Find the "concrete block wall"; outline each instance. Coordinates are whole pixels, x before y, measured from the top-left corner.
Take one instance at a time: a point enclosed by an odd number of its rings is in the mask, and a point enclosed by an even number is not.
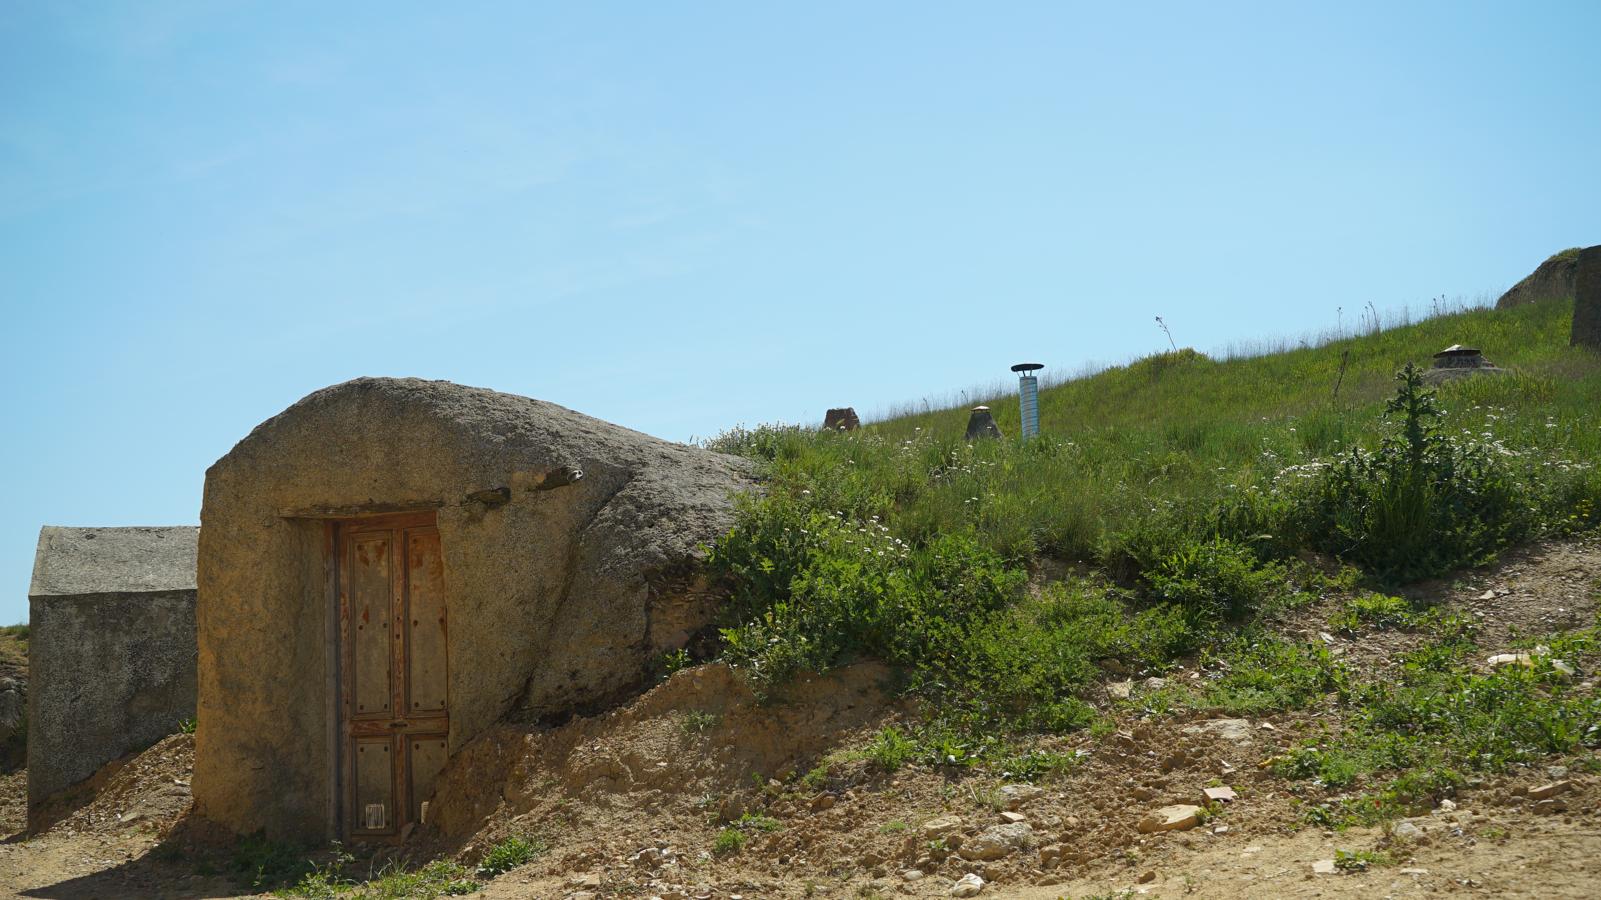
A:
[[[47,801],[93,775],[103,764],[144,748],[179,729],[179,722],[194,716],[196,697],[195,566],[198,527],[70,528],[48,526],[41,530],[30,591],[29,718],[27,758],[29,829],[42,827]]]

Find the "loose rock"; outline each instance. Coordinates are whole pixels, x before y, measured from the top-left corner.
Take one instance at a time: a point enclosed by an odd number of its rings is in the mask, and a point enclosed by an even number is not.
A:
[[[1026,804],[1043,796],[1045,792],[1040,788],[1032,785],[1022,784],[1009,784],[1001,787],[999,791],[1000,797],[1007,810],[1016,810]]]
[[[954,883],[948,894],[953,897],[973,897],[981,893],[985,886],[985,882],[978,874],[968,873]]]
[[[1034,845],[1034,836],[1030,825],[1019,823],[992,826],[963,842],[958,852],[962,858],[972,861],[988,861],[998,859],[1020,850],[1025,850]]]
[[[1161,808],[1143,818],[1138,824],[1138,830],[1142,833],[1150,833],[1188,830],[1199,825],[1201,808],[1193,805],[1175,805]]]
[[[1560,780],[1530,788],[1527,793],[1529,797],[1537,801],[1551,798],[1572,788],[1572,781]]]

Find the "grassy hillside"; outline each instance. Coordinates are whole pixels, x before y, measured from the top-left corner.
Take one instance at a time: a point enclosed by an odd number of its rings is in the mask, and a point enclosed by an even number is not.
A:
[[[1601,357],[1567,346],[1571,309],[1562,303],[1449,315],[1385,332],[1253,359],[1216,362],[1187,350],[1152,357],[1041,392],[1042,439],[1024,448],[1011,441],[963,444],[967,410],[954,409],[878,423],[846,438],[772,429],[726,434],[716,446],[776,460],[775,478],[785,490],[811,490],[812,503],[854,517],[879,516],[912,541],[971,527],[1007,558],[1020,561],[1043,555],[1079,560],[1093,559],[1106,536],[1162,504],[1220,505],[1351,446],[1377,443],[1385,426],[1380,414],[1394,388],[1393,375],[1408,360],[1427,365],[1433,352],[1454,342],[1480,346],[1495,363],[1516,369],[1517,375],[1448,385],[1440,392],[1446,430],[1526,455],[1522,466],[1558,470],[1601,457],[1601,434],[1592,411],[1601,409]],[[991,401],[1002,430],[1017,434],[1017,403],[1012,396]]]
[[[1313,348],[1219,363],[1190,351],[1162,354],[1043,391],[1042,438],[964,443],[965,409],[907,416],[842,435],[772,427],[726,433],[711,445],[762,461],[769,475],[770,493],[747,507],[712,559],[734,592],[721,655],[762,685],[781,686],[792,674],[869,656],[891,662],[931,713],[923,734],[890,738],[933,760],[982,759],[1009,753],[1004,735],[1057,732],[1096,722],[1084,694],[1105,669],[1157,672],[1196,656],[1226,658],[1229,675],[1190,699],[1198,704],[1261,710],[1307,704],[1343,683],[1340,669],[1321,646],[1299,646],[1273,636],[1271,621],[1315,598],[1346,591],[1372,609],[1406,605],[1384,593],[1399,583],[1485,562],[1507,547],[1536,537],[1588,531],[1601,521],[1601,356],[1567,347],[1571,307],[1558,303],[1453,314]],[[1454,342],[1475,345],[1515,375],[1469,379],[1430,392],[1396,371]],[[1015,399],[993,401],[1002,429],[1017,434]]]

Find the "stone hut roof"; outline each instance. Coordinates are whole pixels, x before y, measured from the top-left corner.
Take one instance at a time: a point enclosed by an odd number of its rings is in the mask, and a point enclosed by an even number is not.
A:
[[[195,590],[198,526],[138,527],[77,527],[45,526],[40,531],[29,597],[51,597],[102,594],[157,593]]]

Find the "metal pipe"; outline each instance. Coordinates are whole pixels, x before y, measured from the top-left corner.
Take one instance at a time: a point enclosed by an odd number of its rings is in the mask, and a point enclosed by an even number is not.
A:
[[[1040,363],[1021,363],[1011,367],[1012,371],[1019,374],[1020,434],[1024,440],[1035,437],[1039,432],[1038,383],[1037,378],[1033,373],[1044,366]]]

